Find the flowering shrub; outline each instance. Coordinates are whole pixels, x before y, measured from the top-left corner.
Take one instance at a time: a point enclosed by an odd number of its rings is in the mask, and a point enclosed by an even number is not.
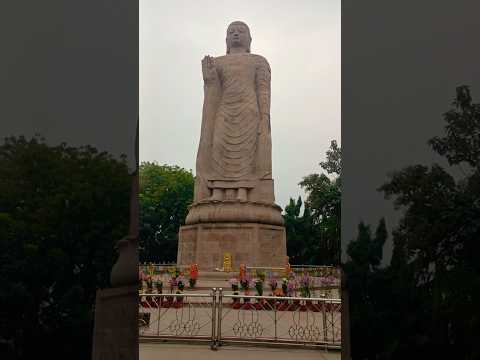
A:
[[[242,289],[242,290],[247,291],[252,287],[252,283],[251,279],[247,276],[244,277],[244,278],[240,280],[240,285]]]
[[[180,276],[181,274],[179,269],[175,267],[173,267],[168,270],[168,273],[169,271],[171,277],[174,278],[176,278]]]
[[[253,283],[256,289],[259,296],[262,296],[263,294],[263,281],[259,278],[253,280]]]
[[[181,274],[177,279],[177,286],[178,290],[177,293],[182,292],[183,292],[185,285],[185,279]]]
[[[157,280],[155,283],[155,285],[157,289],[158,292],[161,293],[163,288],[163,282],[161,280]]]
[[[246,278],[247,277],[247,273],[246,266],[245,264],[240,264],[240,266],[239,279],[242,280]]]
[[[196,264],[192,264],[190,268],[190,278],[192,278],[197,279],[198,277],[199,272],[198,269],[198,265]]]
[[[277,289],[278,285],[278,283],[276,279],[274,278],[270,278],[268,282],[269,285],[273,293]]]
[[[231,278],[230,280],[229,278],[229,283],[234,293],[238,293],[239,287],[239,282],[237,278]]]
[[[263,282],[265,282],[266,277],[266,273],[263,271],[258,271],[257,274],[258,279],[262,281]]]
[[[148,292],[152,292],[153,288],[153,281],[151,277],[149,276],[147,276],[146,279],[145,279],[148,291]]]
[[[287,292],[288,296],[293,296],[295,291],[297,287],[296,281],[293,279],[289,279],[287,285]]]
[[[309,273],[306,273],[300,278],[299,283],[301,295],[303,297],[311,297],[311,291],[313,287],[313,279],[307,274]]]
[[[337,278],[335,276],[331,275],[327,275],[327,276],[320,277],[319,281],[321,286],[330,286],[335,285],[339,282]]]
[[[190,288],[194,288],[197,281],[198,275],[198,265],[196,264],[192,264],[190,268],[189,278],[189,282]]]
[[[147,271],[150,276],[156,275],[155,274],[155,267],[151,262],[146,268]]]
[[[173,289],[174,288],[178,285],[178,283],[177,278],[173,277],[169,280],[169,284],[172,291]]]
[[[287,278],[283,278],[282,281],[282,286],[283,294],[286,296],[288,296],[288,280]]]

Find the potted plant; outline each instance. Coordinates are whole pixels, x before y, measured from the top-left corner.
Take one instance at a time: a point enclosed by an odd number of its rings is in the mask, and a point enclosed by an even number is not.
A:
[[[192,264],[190,268],[189,281],[189,285],[192,290],[195,286],[197,281],[198,275],[198,265],[196,264]]]
[[[284,296],[283,289],[281,287],[277,287],[274,291],[273,295],[276,297],[282,297]],[[280,301],[275,299],[271,299],[271,303],[272,307],[281,303]]]
[[[296,281],[294,277],[291,277],[287,282],[287,290],[288,296],[292,297],[293,296],[295,295],[296,288],[297,286]],[[288,308],[288,310],[289,310],[293,311],[297,309],[300,303],[300,301],[298,300],[293,300],[293,303],[290,304]]]
[[[152,294],[153,292],[153,281],[151,277],[152,276],[147,276],[145,280],[147,289],[146,290],[147,294]],[[153,300],[152,299],[151,295],[147,295],[149,296],[146,296],[146,300],[147,304],[151,307],[154,307],[155,304]]]
[[[254,282],[254,286],[257,292],[258,297],[259,296],[263,296],[263,281],[260,279],[254,279],[253,284]]]
[[[228,280],[231,287],[234,294],[234,295],[238,295],[239,286],[239,282],[237,278],[232,278]]]
[[[239,279],[241,280],[247,277],[247,269],[245,264],[240,264],[239,275]]]
[[[263,285],[264,285],[263,281],[259,278],[253,280],[253,282],[258,296],[263,296]],[[257,301],[255,305],[255,307],[257,310],[261,310],[263,307],[263,299],[257,299]]]
[[[257,271],[257,275],[258,279],[259,279],[263,282],[265,282],[266,276],[266,275],[265,271]]]
[[[156,292],[157,290],[157,294],[161,295],[160,296],[156,296],[155,299],[156,305],[159,306],[162,302],[163,295],[162,297],[161,294],[163,294],[163,283],[160,279],[155,282]]]
[[[162,294],[163,292],[163,281],[159,279],[155,282],[155,286],[158,294]]]
[[[270,278],[268,281],[268,285],[270,286],[271,292],[271,296],[279,296],[278,287],[278,283],[276,279],[274,278]],[[268,299],[267,302],[271,305],[272,309],[275,303],[275,299]]]
[[[170,293],[173,293],[178,284],[177,277],[172,277],[169,281],[170,289]]]
[[[288,297],[289,296],[288,287],[288,280],[287,278],[283,278],[282,280],[281,291],[282,289],[282,294],[284,297]],[[278,308],[278,310],[283,311],[287,309],[288,307],[288,301],[286,300],[282,300]]]
[[[304,273],[299,282],[300,288],[301,297],[308,298],[312,297],[311,296],[311,292],[313,284],[312,279],[308,274],[309,273]],[[306,311],[307,309],[311,308],[311,301],[306,301],[306,303],[305,304],[301,306],[300,310],[302,311]]]
[[[182,294],[184,290],[185,286],[185,281],[181,275],[178,279],[177,284],[177,289],[176,294]],[[176,299],[176,303],[175,305],[177,308],[182,306],[183,304],[183,296],[177,296]]]
[[[229,278],[229,283],[232,289],[233,295],[239,295],[239,282],[237,278],[231,278],[230,280]],[[232,308],[237,309],[241,307],[240,300],[239,298],[235,297],[233,298],[232,299]]]
[[[240,280],[240,285],[244,293],[244,295],[247,295],[247,297],[250,293],[251,281],[247,276]],[[244,297],[243,300],[245,309],[249,309],[252,307],[250,302],[250,298]]]
[[[275,292],[278,286],[278,283],[276,279],[274,278],[270,278],[268,282],[268,286],[269,285],[272,292],[272,296],[276,295],[275,294]]]
[[[180,275],[180,270],[176,267],[172,267],[169,272],[170,272],[172,278],[178,278]]]
[[[170,271],[170,275],[172,276],[169,280],[170,294],[174,293],[174,291],[178,284],[177,278],[175,272]],[[165,299],[166,300],[163,304],[163,307],[167,308],[171,306],[174,302],[174,297],[172,296],[166,296]]]
[[[148,292],[149,294],[153,293],[153,281],[151,277],[149,275],[146,279],[147,290],[147,294]]]
[[[283,278],[282,281],[282,288],[283,294],[284,296],[288,296],[288,280],[287,278]]]
[[[183,276],[180,276],[177,280],[177,287],[180,292],[177,291],[177,293],[183,293],[183,291],[185,287],[185,278],[184,280]]]
[[[299,284],[300,285],[300,289],[301,297],[303,297],[307,298],[311,297],[312,283],[312,279],[308,274],[304,274],[300,279]]]

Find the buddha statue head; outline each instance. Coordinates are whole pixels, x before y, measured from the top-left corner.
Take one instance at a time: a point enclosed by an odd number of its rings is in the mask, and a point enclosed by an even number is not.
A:
[[[226,41],[227,49],[227,54],[230,54],[231,52],[240,53],[245,52],[250,54],[251,37],[249,28],[244,22],[238,21],[234,21],[228,26],[227,31]]]

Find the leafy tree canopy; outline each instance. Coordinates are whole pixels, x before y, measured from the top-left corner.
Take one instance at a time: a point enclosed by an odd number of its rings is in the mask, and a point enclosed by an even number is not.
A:
[[[183,225],[188,212],[188,206],[193,202],[194,178],[191,172],[177,166],[161,165],[151,162],[143,162],[140,166],[140,246],[140,262],[175,262],[177,253],[179,227]]]
[[[90,146],[76,148],[65,145],[49,146],[38,136],[30,140],[20,137],[8,137],[0,147],[0,281],[1,324],[0,329],[0,352],[19,359],[36,357],[53,352],[72,359],[90,358],[93,323],[93,306],[97,288],[109,286],[109,275],[116,257],[114,247],[116,242],[127,233],[129,217],[130,178],[125,158],[119,160]]]
[[[480,263],[478,259],[480,248],[480,172],[479,164],[480,144],[480,105],[473,103],[469,87],[463,86],[457,88],[453,108],[444,114],[446,124],[444,136],[432,138],[429,142],[434,151],[447,158],[450,164],[455,166],[464,164],[470,168],[463,178],[455,179],[437,163],[429,167],[422,165],[413,165],[392,173],[389,180],[379,188],[388,200],[392,198],[396,207],[403,211],[403,216],[397,228],[392,232],[394,247],[390,266],[385,269],[374,269],[378,256],[372,256],[383,243],[366,240],[365,229],[359,227],[359,238],[349,245],[350,261],[344,264],[350,296],[352,353],[353,358],[384,359],[406,359],[413,353],[434,358],[447,356],[462,359],[475,359],[480,357],[480,349],[476,340],[480,331],[480,316],[478,310],[480,299]],[[373,299],[375,307],[370,307],[365,298]],[[367,346],[373,342],[381,346],[373,348]]]
[[[287,251],[291,262],[297,264],[339,264],[340,258],[340,224],[341,190],[340,174],[341,170],[341,150],[334,139],[326,154],[327,160],[319,164],[329,174],[334,174],[333,180],[324,174],[312,174],[305,176],[299,185],[307,192],[307,198],[304,204],[304,213],[300,217],[300,211],[302,204],[301,197],[295,202],[292,198],[286,208],[284,217],[287,234]]]

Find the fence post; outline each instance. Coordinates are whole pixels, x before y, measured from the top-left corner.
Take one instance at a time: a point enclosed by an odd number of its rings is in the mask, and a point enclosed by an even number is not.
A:
[[[221,331],[222,315],[223,295],[223,288],[219,288],[219,293],[218,308],[218,312],[217,331],[217,338],[216,342],[217,346],[221,346]]]
[[[332,334],[331,342],[334,343],[335,343],[335,313],[336,307],[333,306],[333,303],[330,307],[331,311],[330,316],[331,314],[331,336]]]
[[[163,298],[163,293],[160,297],[159,303],[157,307],[158,312],[157,323],[157,336],[161,335],[160,334],[160,327],[161,313]]]
[[[324,334],[325,348],[326,352],[328,349],[328,342],[327,337],[328,339],[327,327],[326,308],[326,300],[322,300],[322,308],[323,326]]]
[[[216,318],[216,301],[217,289],[213,287],[212,292],[212,299],[211,318],[212,324],[211,337],[211,341],[212,341],[211,345],[211,349],[213,350],[217,350],[216,338],[215,333],[216,326],[215,322]]]
[[[277,341],[277,309],[277,301],[273,301],[274,311],[274,333],[275,341]]]

